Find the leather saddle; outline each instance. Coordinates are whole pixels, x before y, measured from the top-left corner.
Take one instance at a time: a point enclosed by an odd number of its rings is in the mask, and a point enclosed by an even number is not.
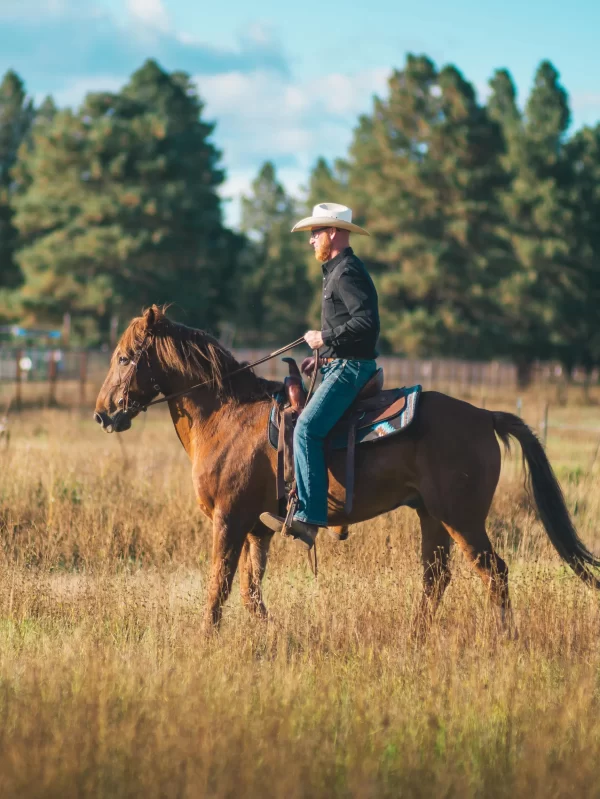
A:
[[[407,400],[406,390],[399,388],[383,390],[384,380],[383,370],[379,368],[373,376],[364,386],[353,404],[334,427],[328,437],[326,451],[330,451],[337,441],[342,441],[342,448],[346,448],[345,513],[349,514],[352,510],[354,487],[355,463],[355,452],[357,440],[357,434],[366,429],[375,433],[369,440],[373,440],[391,431],[383,427],[383,423],[399,417],[405,408]],[[286,495],[294,479],[293,442],[293,435],[296,422],[306,403],[307,397],[296,361],[292,358],[283,358],[288,365],[289,373],[284,382],[286,404],[278,406],[279,416],[276,421],[276,413],[272,417],[272,422],[278,430],[277,439],[278,460],[277,477],[277,496],[281,501]],[[385,433],[377,432],[379,426]]]

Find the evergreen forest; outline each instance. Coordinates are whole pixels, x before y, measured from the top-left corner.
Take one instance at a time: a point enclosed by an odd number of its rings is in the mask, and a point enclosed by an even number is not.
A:
[[[357,119],[348,153],[332,163],[320,158],[307,176],[303,197],[288,196],[272,162],[263,164],[242,203],[239,231],[226,228],[219,190],[225,179],[226,154],[218,149],[218,129],[206,116],[199,90],[186,73],[165,71],[154,60],[147,61],[118,93],[90,92],[78,109],[57,108],[50,96],[37,107],[28,96],[23,78],[10,70],[0,82],[0,324],[60,327],[68,315],[73,343],[91,347],[107,341],[116,319],[122,325],[149,303],[172,303],[172,314],[181,321],[223,335],[237,346],[281,346],[319,323],[321,269],[307,245],[307,234],[289,234],[292,225],[318,201],[338,201],[353,207],[355,221],[369,230],[372,237],[352,242],[378,284],[382,325],[381,352],[425,357],[440,356],[483,360],[497,357],[515,362],[524,375],[535,360],[556,360],[569,371],[578,366],[589,371],[600,365],[600,125],[573,130],[568,94],[551,62],[540,63],[526,99],[518,103],[515,85],[507,69],[498,69],[491,77],[485,103],[456,66],[438,67],[425,55],[408,55],[402,68],[391,71],[386,97],[374,97],[369,112]]]

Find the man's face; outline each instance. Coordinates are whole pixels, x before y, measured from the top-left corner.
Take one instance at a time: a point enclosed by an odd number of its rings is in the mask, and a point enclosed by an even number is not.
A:
[[[313,247],[316,259],[320,262],[323,263],[330,260],[331,249],[332,245],[332,240],[330,236],[332,228],[313,228],[311,231],[310,243]]]

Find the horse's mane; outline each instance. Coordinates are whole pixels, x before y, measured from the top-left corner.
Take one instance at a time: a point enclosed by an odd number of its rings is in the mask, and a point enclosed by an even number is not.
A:
[[[142,347],[148,335],[153,336],[153,344],[157,359],[164,370],[178,373],[195,382],[211,381],[212,386],[221,398],[242,402],[249,402],[269,398],[282,384],[259,377],[251,368],[231,378],[230,374],[245,364],[240,362],[212,336],[204,331],[171,321],[166,315],[166,308],[154,305],[141,316],[133,319],[121,337],[117,350],[131,357]]]

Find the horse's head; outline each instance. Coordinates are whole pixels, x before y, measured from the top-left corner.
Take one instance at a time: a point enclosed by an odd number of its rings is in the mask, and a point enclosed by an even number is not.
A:
[[[97,397],[94,418],[106,432],[122,432],[130,428],[132,420],[161,391],[152,370],[156,366],[152,352],[156,329],[165,318],[163,310],[154,305],[132,321],[122,336],[112,357],[109,371]]]

